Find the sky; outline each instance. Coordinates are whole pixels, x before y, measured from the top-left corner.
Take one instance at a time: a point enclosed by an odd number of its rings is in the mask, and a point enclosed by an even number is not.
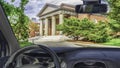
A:
[[[45,4],[48,3],[55,4],[56,5],[60,5],[61,3],[65,3],[74,5],[78,4],[82,4],[82,0],[29,0],[29,3],[26,5],[25,9],[25,13],[28,17],[33,18],[37,18],[37,15]],[[20,0],[15,0],[15,2],[11,4],[14,4],[15,6],[19,6]],[[11,3],[10,0],[5,0],[10,3]],[[103,2],[105,0],[101,1]]]
[[[80,0],[30,0],[26,7],[26,9],[25,13],[31,17],[35,17],[33,16],[37,17],[35,16],[40,12],[41,8],[46,4],[44,3],[49,3],[57,5],[61,5],[59,4],[64,3],[73,4],[78,3],[79,4],[83,2]]]

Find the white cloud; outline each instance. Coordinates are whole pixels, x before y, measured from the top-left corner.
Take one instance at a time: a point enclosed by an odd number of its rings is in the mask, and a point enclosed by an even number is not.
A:
[[[45,3],[49,3],[57,5],[60,5],[62,3],[75,4],[81,4],[83,2],[80,0],[29,0],[29,3],[27,4],[25,13],[30,17],[35,17],[44,5]]]
[[[46,3],[50,3],[54,4],[59,5],[62,3],[75,4],[81,4],[82,2],[82,0],[45,0]]]
[[[25,9],[26,16],[27,14],[30,18],[35,17],[37,17],[35,16],[39,13],[37,12],[40,12],[41,8],[46,4],[44,3],[49,3],[57,5],[61,5],[59,4],[64,3],[75,5],[78,4],[82,4],[82,0],[29,0],[29,2],[26,6],[26,11]],[[16,0],[13,4],[17,6],[19,5],[20,1],[21,0]],[[10,0],[5,0],[10,3],[11,3]],[[104,1],[106,0],[101,0]]]
[[[61,3],[65,3],[74,5],[78,4],[82,4],[82,0],[29,0],[29,3],[26,5],[25,14],[31,18],[36,17],[36,15],[40,12],[41,8],[45,5],[45,3],[55,4],[56,5],[60,5]],[[16,5],[14,6],[19,6],[19,4],[21,0],[16,0],[14,1],[16,2],[12,3],[11,0],[5,0],[5,1],[10,3]],[[102,3],[108,3],[106,1],[108,0],[102,0]]]
[[[29,0],[29,2],[26,6],[25,13],[30,17],[35,17],[43,6],[44,5],[44,1],[42,0]]]

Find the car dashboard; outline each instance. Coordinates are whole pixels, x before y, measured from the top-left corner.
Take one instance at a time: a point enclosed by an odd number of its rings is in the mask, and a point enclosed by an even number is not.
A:
[[[61,64],[61,68],[119,68],[120,66],[120,49],[118,48],[85,48],[69,47],[52,47],[54,48],[50,48],[55,51],[59,58]],[[38,63],[40,64],[48,67],[49,68],[55,68],[55,66],[52,59],[50,55],[46,54],[48,53],[33,51],[35,52],[27,53],[23,54],[27,56],[27,59],[24,58],[24,61],[29,60],[27,61],[31,61],[31,63],[36,64],[34,63]],[[24,63],[25,65],[25,62]]]

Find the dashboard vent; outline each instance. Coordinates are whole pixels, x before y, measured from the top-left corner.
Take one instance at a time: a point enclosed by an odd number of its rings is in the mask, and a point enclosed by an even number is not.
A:
[[[90,64],[85,62],[81,62],[76,64],[75,64],[74,68],[106,68],[105,64],[100,62],[92,62],[94,63],[91,62]]]

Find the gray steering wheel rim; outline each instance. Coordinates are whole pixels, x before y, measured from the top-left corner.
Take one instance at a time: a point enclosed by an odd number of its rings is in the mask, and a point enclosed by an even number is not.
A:
[[[21,54],[22,54],[27,51],[33,49],[40,49],[41,51],[41,49],[45,50],[50,54],[51,54],[52,57],[55,65],[56,65],[56,68],[61,68],[61,67],[58,57],[54,51],[47,47],[42,45],[32,45],[34,46],[29,46],[21,49],[17,51],[11,56],[10,56],[5,65],[3,68],[10,68],[12,67],[8,67],[12,64],[13,60],[14,62],[16,58]]]

